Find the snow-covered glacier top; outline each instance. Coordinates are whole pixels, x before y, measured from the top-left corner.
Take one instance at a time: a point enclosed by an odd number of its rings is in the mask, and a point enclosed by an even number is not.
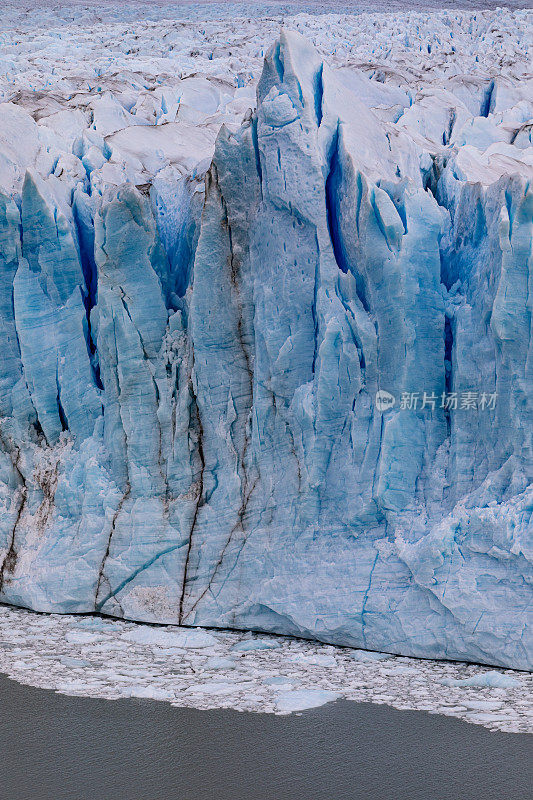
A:
[[[452,142],[443,142],[443,119],[459,112],[462,140],[455,120],[453,145],[468,145],[462,156],[473,171],[473,180],[480,180],[480,171],[489,171],[489,181],[513,169],[513,158],[530,165],[523,147],[510,150],[504,145],[523,143],[527,130],[516,137],[517,126],[528,121],[527,102],[531,99],[532,11],[498,11],[383,14],[301,14],[260,18],[256,15],[199,21],[187,19],[191,7],[183,5],[180,20],[130,20],[136,4],[112,5],[120,19],[106,22],[106,6],[56,6],[47,14],[48,6],[40,4],[8,8],[0,22],[0,100],[17,105],[17,111],[2,105],[0,185],[9,191],[30,164],[44,177],[65,165],[65,153],[71,169],[77,169],[71,157],[85,149],[99,162],[95,149],[102,149],[101,138],[115,137],[108,142],[114,153],[104,163],[90,163],[91,180],[116,185],[124,177],[139,184],[142,171],[151,176],[169,164],[180,164],[189,175],[199,162],[205,172],[220,124],[239,125],[247,108],[255,106],[255,90],[264,56],[283,24],[307,37],[364,103],[392,123],[401,119],[399,128],[435,149]],[[74,24],[63,24],[61,14],[76,14],[85,10]],[[174,128],[154,131],[151,126],[177,124]],[[168,5],[154,5],[149,11],[162,9],[169,14]],[[37,125],[19,112],[25,109]]]
[[[372,0],[143,0],[115,0],[111,3],[105,0],[22,0],[4,0],[1,27],[31,29],[73,24],[86,24],[120,22],[158,21],[162,20],[173,21],[239,20],[243,18],[253,18],[261,20],[267,18],[283,19],[301,13],[320,15],[327,13],[349,15],[365,13],[384,14],[396,12],[418,11],[424,13],[441,9],[479,11],[504,7],[515,10],[530,8],[526,0],[441,0]]]
[[[531,667],[532,449],[532,315],[533,145],[532,12],[525,10],[388,14],[299,14],[282,17],[134,20],[127,14],[68,26],[49,17],[37,28],[31,11],[7,14],[0,31],[0,440],[0,600],[48,612],[100,611],[127,619],[281,632],[394,653],[469,660],[525,668]]]

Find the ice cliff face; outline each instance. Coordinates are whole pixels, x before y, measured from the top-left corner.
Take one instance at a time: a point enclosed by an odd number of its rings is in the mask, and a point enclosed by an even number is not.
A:
[[[180,131],[179,147],[195,155],[188,176],[152,164],[178,145],[169,130],[162,150],[147,150],[144,122],[127,126],[112,98],[102,120],[55,163],[47,179],[35,165],[47,155],[35,123],[10,102],[0,107],[7,124],[27,126],[25,151],[4,145],[0,166],[13,188],[0,196],[1,451],[0,456],[0,600],[54,613],[94,611],[146,621],[266,630],[396,653],[476,661],[527,668],[533,659],[530,627],[533,529],[533,356],[532,325],[533,161],[531,143],[532,94],[520,95],[506,81],[459,81],[412,96],[384,81],[370,81],[356,70],[333,70],[300,35],[284,32],[268,54],[257,90],[257,110],[240,125],[221,128],[202,194],[196,166],[210,154],[209,130]],[[151,186],[119,180],[130,170],[157,173]]]

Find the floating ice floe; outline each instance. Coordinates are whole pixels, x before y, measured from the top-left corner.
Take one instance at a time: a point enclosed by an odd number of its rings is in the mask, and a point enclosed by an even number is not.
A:
[[[158,628],[141,626],[141,627],[129,631],[123,634],[123,639],[136,643],[156,646],[166,648],[184,648],[201,649],[214,646],[217,642],[216,638],[206,631],[199,629],[163,630]]]
[[[276,699],[276,706],[279,711],[287,713],[308,709],[315,708],[338,699],[339,695],[334,692],[322,689],[299,689],[280,692]]]
[[[461,679],[454,679],[448,678],[442,680],[443,685],[452,686],[475,687],[508,688],[514,688],[519,686],[519,682],[514,678],[497,671],[491,671]]]

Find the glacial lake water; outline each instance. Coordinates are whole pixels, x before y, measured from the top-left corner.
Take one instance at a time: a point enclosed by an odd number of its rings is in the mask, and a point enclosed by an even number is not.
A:
[[[286,717],[224,710],[203,711],[175,708],[167,704],[144,700],[106,700],[58,695],[52,691],[23,686],[0,675],[0,800],[531,800],[533,736],[496,732],[452,718],[415,711],[399,711],[386,706],[340,701]]]

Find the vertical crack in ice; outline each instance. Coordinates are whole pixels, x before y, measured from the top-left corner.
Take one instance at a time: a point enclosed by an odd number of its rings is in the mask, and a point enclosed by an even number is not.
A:
[[[370,571],[368,583],[364,596],[363,601],[361,613],[361,618],[362,630],[363,642],[366,649],[366,633],[365,626],[366,624],[365,619],[366,607],[368,600],[374,571],[376,567],[379,556],[379,552],[377,552],[375,557]]]
[[[20,362],[20,368],[28,399],[35,417],[35,421],[32,423],[38,437],[47,444],[48,444],[44,431],[38,417],[38,414],[27,379],[23,360],[19,334],[17,326],[17,319],[15,307],[14,285],[11,292],[11,299],[14,331],[15,335]],[[22,234],[22,226],[21,228],[21,236]]]
[[[452,135],[456,120],[456,109],[450,109],[449,114],[448,127],[444,132],[443,130],[442,139],[443,145],[447,145],[450,143]]]
[[[16,455],[13,454],[13,450],[6,443],[0,431],[0,441],[5,452],[9,453],[13,468],[19,480],[19,497],[18,506],[15,519],[8,541],[8,549],[0,567],[0,593],[2,592],[6,579],[6,573],[11,575],[14,572],[17,560],[16,541],[16,532],[24,510],[28,493],[26,481],[20,469],[19,464],[21,454],[20,449],[16,448]]]
[[[338,203],[341,180],[339,154],[340,123],[338,122],[331,143],[328,156],[328,174],[325,183],[325,198],[328,228],[335,259],[339,268],[343,273],[347,273],[349,269],[340,226]]]
[[[263,179],[259,148],[257,126],[258,124],[257,115],[253,115],[251,123],[251,128],[252,142],[254,150],[256,168],[259,180],[259,186],[262,199],[263,197]]]
[[[479,616],[472,631],[472,635],[475,633],[482,619],[485,615],[486,611],[482,611]]]
[[[124,309],[131,323],[137,334],[143,355],[148,368],[153,386],[156,405],[159,405],[160,398],[158,385],[150,365],[151,361],[146,348],[143,338],[139,329],[134,322],[128,306],[126,293],[121,285],[118,289],[120,299]],[[162,432],[161,423],[156,414],[157,419],[158,439],[158,463],[160,475],[165,486],[165,497],[168,498],[169,492],[168,482],[166,473],[163,467],[162,458]]]
[[[111,543],[118,519],[125,503],[130,495],[131,491],[130,483],[128,482],[125,490],[114,513],[111,523],[106,549],[99,569],[95,594],[95,610],[100,611],[105,603],[98,603],[98,597],[103,579],[108,583],[110,589],[109,581],[104,572],[105,565],[110,553]],[[106,603],[113,595],[112,590],[110,594],[106,599]]]
[[[315,77],[314,95],[315,99],[315,112],[317,127],[320,127],[323,116],[323,94],[324,90],[323,81],[323,72],[324,64],[322,63],[319,68]]]
[[[347,252],[342,230],[340,200],[342,193],[343,176],[340,155],[340,149],[342,138],[342,129],[340,121],[338,121],[328,152],[328,172],[325,183],[325,199],[328,230],[335,260],[340,270],[344,273],[351,273],[354,277],[357,296],[366,312],[370,313],[363,277],[351,262]],[[359,221],[363,190],[361,174],[357,172],[356,189],[357,196],[355,219],[357,233],[359,236]]]
[[[230,252],[230,278],[232,289],[237,307],[237,333],[239,345],[244,359],[248,385],[248,395],[249,401],[248,406],[245,410],[244,429],[244,438],[240,461],[243,478],[243,483],[241,489],[241,495],[242,499],[241,508],[238,513],[242,528],[242,520],[246,511],[246,507],[249,499],[248,486],[249,479],[246,461],[250,443],[249,425],[251,412],[253,407],[253,383],[254,379],[252,365],[252,359],[244,335],[244,314],[241,287],[240,263],[235,254],[232,230],[228,214],[227,205],[221,191],[220,195],[225,217],[225,223],[227,227]]]
[[[319,324],[317,304],[318,298],[318,289],[320,277],[320,247],[318,239],[318,233],[315,229],[316,256],[314,276],[313,297],[311,308],[311,312],[313,323],[313,354],[311,370],[313,375],[315,374],[316,362],[318,351]]]
[[[492,100],[495,87],[495,82],[493,78],[486,89],[480,111],[480,116],[487,118],[491,110]]]
[[[58,410],[58,414],[62,430],[64,432],[69,430],[68,420],[61,401],[61,389],[59,379],[59,365],[60,364],[56,363],[56,382],[57,392],[56,401]]]
[[[445,379],[445,391],[448,396],[453,392],[453,348],[454,344],[453,327],[453,321],[447,312],[445,318],[444,343],[444,357]],[[451,423],[450,408],[445,406],[444,411],[447,429],[447,435],[450,436],[451,430]]]
[[[279,79],[280,83],[283,83],[284,79],[284,66],[283,61],[281,57],[281,44],[279,40],[276,43],[272,57],[272,60],[277,72]]]
[[[130,496],[132,489],[129,474],[129,463],[127,455],[128,449],[127,433],[122,423],[122,429],[125,445],[125,462],[126,478],[125,487],[122,495],[116,508],[112,519],[106,547],[99,569],[95,594],[95,608],[98,608],[98,598],[102,583],[105,579],[111,591],[111,586],[108,579],[105,575],[105,565],[110,554],[112,540],[116,527],[118,519],[126,502]],[[115,362],[117,365],[117,382],[120,388],[120,380],[118,368],[118,353],[116,339],[116,321],[113,317],[114,338],[115,346]],[[119,414],[120,412],[120,403],[119,401]]]
[[[195,413],[195,427],[191,423],[190,430],[194,430],[196,426],[197,436],[197,451],[200,462],[200,469],[199,476],[196,482],[197,490],[196,501],[193,516],[189,533],[183,573],[182,587],[179,604],[179,614],[178,616],[179,624],[183,624],[184,619],[193,609],[184,614],[184,608],[188,577],[193,540],[193,536],[196,526],[200,509],[205,502],[204,495],[204,487],[205,459],[203,447],[203,439],[204,433],[196,395],[194,389],[192,376],[189,380],[189,388]],[[194,369],[194,351],[193,357],[191,373]]]
[[[225,555],[233,539],[234,534],[241,529],[244,538],[239,553],[241,552],[246,542],[246,534],[244,526],[244,521],[249,500],[260,478],[256,477],[253,483],[243,496],[241,506],[237,513],[237,521],[232,528],[215,565],[206,587],[204,589],[187,612],[185,618],[193,612],[204,597],[211,589],[212,584],[220,569],[224,561]],[[232,569],[234,569],[237,563],[235,563]]]
[[[83,297],[86,313],[86,339],[91,368],[95,384],[99,389],[104,390],[101,378],[96,338],[93,334],[91,320],[91,311],[96,306],[98,291],[98,272],[94,256],[94,241],[87,241],[83,229],[83,224],[80,218],[76,202],[72,203],[72,211],[85,286]]]

